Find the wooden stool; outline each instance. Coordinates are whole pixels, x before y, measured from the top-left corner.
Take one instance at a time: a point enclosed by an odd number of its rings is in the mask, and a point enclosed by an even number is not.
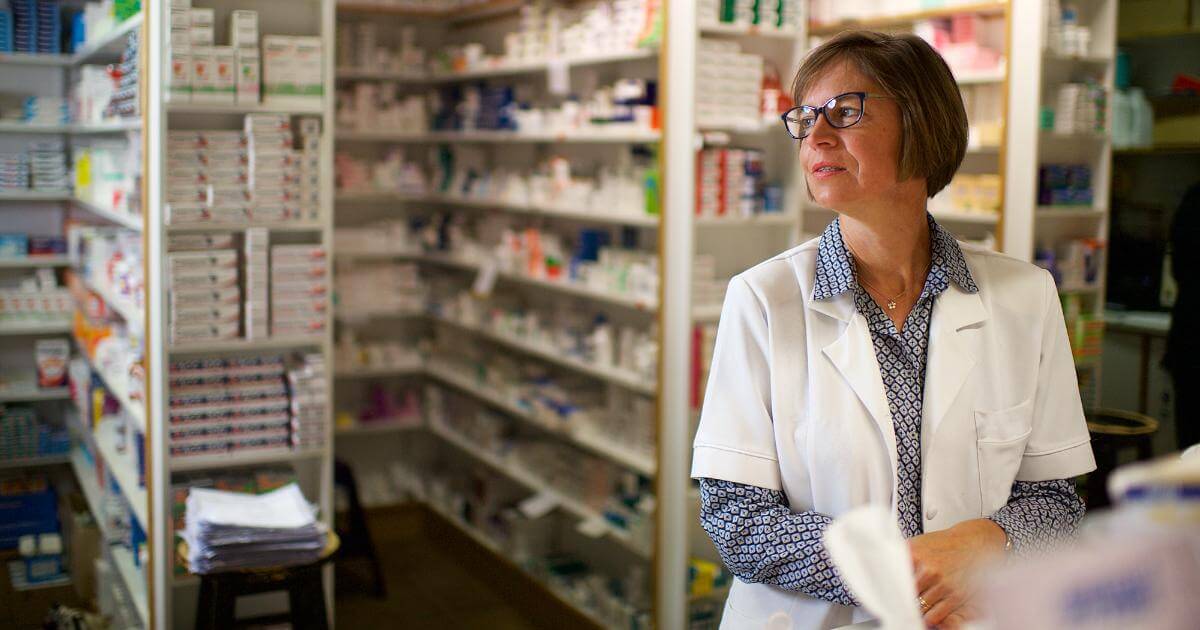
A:
[[[265,624],[290,623],[293,630],[329,630],[322,576],[322,568],[338,549],[340,542],[335,532],[328,532],[326,546],[318,560],[309,564],[287,567],[237,570],[199,575],[200,590],[195,622],[195,630],[221,630]],[[240,620],[235,619],[235,606],[237,597],[277,591],[287,591],[290,609],[285,613]],[[184,566],[188,568],[188,544],[181,540],[177,547],[177,553]]]
[[[1086,414],[1088,429],[1092,436],[1092,446],[1097,464],[1097,470],[1087,476],[1088,509],[1108,506],[1110,502],[1106,489],[1108,477],[1117,466],[1119,451],[1126,449],[1135,449],[1137,461],[1146,460],[1153,458],[1152,437],[1159,427],[1158,420],[1142,414],[1114,409],[1097,409]]]

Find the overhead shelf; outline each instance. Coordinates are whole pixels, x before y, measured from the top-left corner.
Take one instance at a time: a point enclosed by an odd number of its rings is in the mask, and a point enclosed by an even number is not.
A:
[[[452,6],[444,8],[406,6],[402,4],[365,1],[337,2],[336,6],[338,12],[350,14],[375,15],[389,15],[414,18],[445,19],[452,23],[476,20],[512,14],[518,12],[524,3],[520,0],[489,0],[473,3],[465,7]]]
[[[659,226],[659,216],[629,212],[615,213],[592,212],[567,206],[516,203],[502,200],[493,200],[453,194],[436,194],[416,195],[403,193],[380,191],[361,191],[359,192],[339,192],[335,198],[338,203],[386,203],[391,202],[444,204],[467,208],[504,210],[508,212],[572,220],[618,225],[626,225],[649,228]]]
[[[335,378],[347,380],[354,379],[367,379],[422,374],[425,368],[423,363],[418,362],[405,365],[386,366],[378,367],[335,367],[334,374]]]
[[[880,17],[849,20],[828,24],[810,24],[809,34],[821,36],[835,34],[844,30],[856,30],[860,29],[875,30],[907,26],[919,21],[951,17],[963,14],[992,15],[1003,15],[1007,9],[1008,2],[985,2],[981,3],[955,5],[939,8]]]

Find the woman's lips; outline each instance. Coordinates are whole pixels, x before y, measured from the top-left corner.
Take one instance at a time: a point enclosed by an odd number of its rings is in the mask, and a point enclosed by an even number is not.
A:
[[[812,172],[813,178],[822,179],[832,177],[845,172],[845,169],[832,164],[818,164],[813,168]]]

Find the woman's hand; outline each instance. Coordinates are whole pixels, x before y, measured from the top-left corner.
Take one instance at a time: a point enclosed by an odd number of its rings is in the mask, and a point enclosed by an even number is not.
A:
[[[1006,533],[992,521],[985,519],[976,519],[963,522],[949,529],[917,536],[909,540],[910,551],[913,559],[918,594],[929,607],[924,611],[924,621],[931,627],[955,628],[975,616],[967,606],[971,597],[969,583],[972,571],[983,561],[1002,553],[1006,543]]]

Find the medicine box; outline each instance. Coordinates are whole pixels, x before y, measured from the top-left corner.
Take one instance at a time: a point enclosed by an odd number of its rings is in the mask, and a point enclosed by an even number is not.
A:
[[[236,103],[258,103],[261,96],[260,85],[261,81],[260,64],[261,60],[258,48],[242,47],[236,47]]]
[[[213,46],[214,86],[213,90],[216,102],[235,103],[237,82],[237,67],[235,49],[230,46]]]
[[[258,12],[253,10],[233,10],[230,15],[230,27],[229,42],[233,47],[242,48],[254,48],[258,46]]]

